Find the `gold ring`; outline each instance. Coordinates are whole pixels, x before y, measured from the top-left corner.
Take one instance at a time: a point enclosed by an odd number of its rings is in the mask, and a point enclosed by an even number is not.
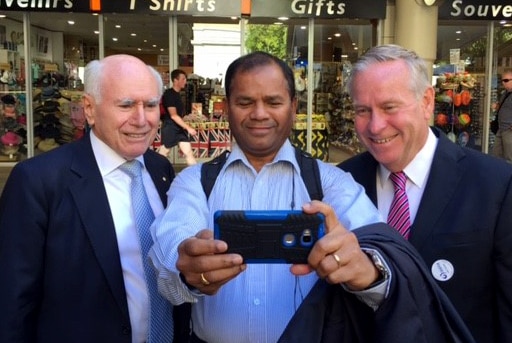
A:
[[[210,284],[210,283],[205,277],[203,273],[200,274],[202,284],[205,286],[211,285]]]
[[[339,268],[341,268],[341,262],[340,258],[337,254],[333,253],[334,254],[331,254],[335,260],[338,265]]]

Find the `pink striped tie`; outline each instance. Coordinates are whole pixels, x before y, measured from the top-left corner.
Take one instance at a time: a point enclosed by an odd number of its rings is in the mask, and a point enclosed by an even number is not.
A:
[[[394,186],[394,197],[391,204],[388,216],[388,224],[398,230],[406,240],[408,239],[410,228],[410,216],[408,198],[406,192],[406,185],[407,177],[404,172],[400,172],[396,173],[391,173],[390,178]]]

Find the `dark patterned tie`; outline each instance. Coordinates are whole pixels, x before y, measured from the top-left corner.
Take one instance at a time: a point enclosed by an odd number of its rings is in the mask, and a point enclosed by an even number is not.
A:
[[[391,173],[390,178],[394,186],[394,197],[391,204],[388,216],[388,224],[400,232],[405,239],[408,239],[410,228],[410,215],[408,198],[406,192],[406,186],[407,176],[402,171],[397,173]]]
[[[136,221],[136,224],[140,242],[142,260],[144,268],[144,272],[150,300],[150,315],[149,324],[148,343],[171,343],[173,338],[172,305],[161,296],[158,292],[156,273],[152,268],[147,257],[149,250],[153,243],[149,228],[155,218],[143,185],[141,170],[142,167],[140,162],[136,160],[132,160],[125,163],[118,168],[131,177],[131,191],[132,205]]]

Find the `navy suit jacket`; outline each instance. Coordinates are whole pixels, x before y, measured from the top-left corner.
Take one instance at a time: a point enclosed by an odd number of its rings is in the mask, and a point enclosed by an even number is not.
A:
[[[13,168],[4,188],[0,201],[0,342],[60,342],[89,343],[94,342],[131,343],[131,329],[124,283],[114,225],[102,178],[92,150],[89,134],[82,139],[20,163]],[[167,203],[166,193],[175,175],[172,167],[168,160],[149,149],[144,155],[145,164],[159,193],[163,206]]]
[[[475,338],[477,342],[512,342],[512,166],[506,162],[470,149],[463,148],[449,141],[445,135],[436,129],[432,129],[439,138],[426,187],[415,220],[412,225],[409,240],[430,268],[439,260],[448,260],[453,266],[453,276],[447,280],[437,282],[453,303]],[[339,164],[339,167],[351,173],[357,182],[363,185],[372,201],[377,204],[376,180],[378,163],[369,152],[365,152]]]
[[[365,304],[338,284],[329,285],[322,279],[318,281],[297,310],[277,343],[303,342],[317,343],[474,343],[475,341],[452,304],[434,281],[419,254],[397,231],[382,223],[376,223],[359,228],[353,231],[362,247],[378,251],[385,260],[392,273],[388,296],[375,312]]]

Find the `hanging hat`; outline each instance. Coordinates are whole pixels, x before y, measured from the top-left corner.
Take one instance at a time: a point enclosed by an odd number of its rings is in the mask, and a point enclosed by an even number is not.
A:
[[[40,151],[46,152],[55,148],[59,147],[59,145],[55,140],[54,138],[48,138],[41,140],[37,146]]]
[[[43,100],[48,99],[54,98],[53,97],[55,93],[55,89],[51,86],[47,86],[42,89],[41,96]]]
[[[47,113],[50,112],[54,112],[58,110],[59,110],[60,103],[56,101],[50,100],[46,100],[42,105],[42,111]]]
[[[13,145],[17,145],[21,144],[22,140],[22,138],[14,132],[8,131],[0,138],[0,140],[4,145],[8,145],[12,146]]]
[[[3,95],[0,99],[1,100],[3,104],[8,105],[15,105],[16,103],[16,98],[13,96],[9,94]]]

